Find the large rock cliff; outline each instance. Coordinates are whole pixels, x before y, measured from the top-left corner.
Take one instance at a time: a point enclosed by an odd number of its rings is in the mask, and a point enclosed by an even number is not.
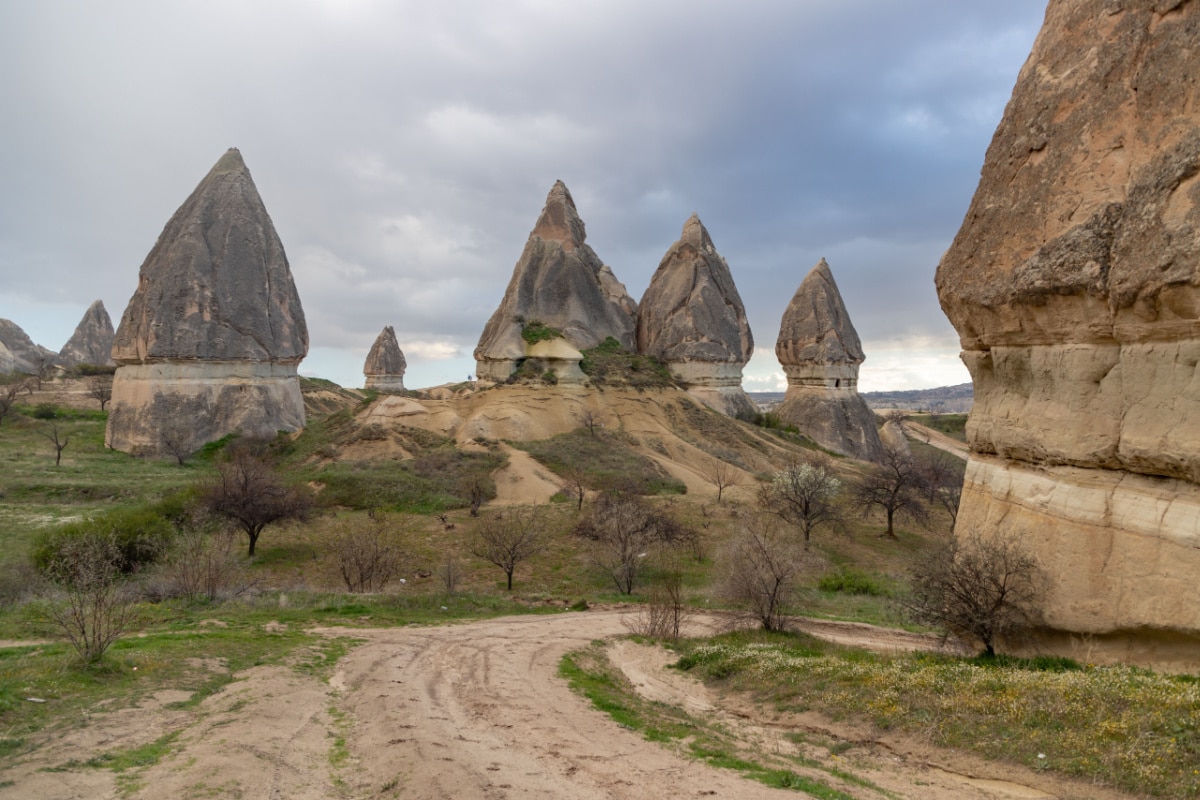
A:
[[[69,368],[82,364],[101,365],[114,365],[111,352],[114,340],[114,330],[109,315],[101,300],[95,300],[87,310],[71,336],[58,354],[58,363],[64,367]]]
[[[487,323],[474,352],[478,376],[485,380],[505,380],[527,356],[522,330],[525,323],[538,322],[561,331],[568,344],[577,350],[592,348],[611,336],[630,349],[634,349],[635,305],[623,286],[585,242],[586,232],[567,187],[560,181],[555,183],[513,273],[502,302]]]
[[[775,412],[781,419],[796,426],[806,435],[825,448],[863,460],[875,460],[883,453],[875,416],[857,390],[858,370],[865,358],[860,342],[827,262],[823,258],[802,281],[783,316],[775,352],[784,370],[788,383],[786,396]]]
[[[307,327],[284,250],[240,153],[232,148],[222,157],[171,218],[141,267],[138,287],[122,317],[111,352],[118,364],[106,437],[109,447],[151,456],[174,448],[192,449],[234,431],[263,436],[301,428],[306,420],[296,370],[308,347]]]
[[[942,307],[960,334],[964,359],[974,379],[975,401],[967,432],[972,451],[958,524],[959,531],[986,530],[1019,536],[1033,548],[1054,578],[1046,610],[1046,643],[1066,648],[1071,636],[1087,634],[1093,648],[1124,658],[1172,662],[1200,656],[1200,446],[1200,79],[1200,3],[1171,0],[1051,0],[1044,24],[985,158],[980,183],[960,232],[939,266],[936,282]]]

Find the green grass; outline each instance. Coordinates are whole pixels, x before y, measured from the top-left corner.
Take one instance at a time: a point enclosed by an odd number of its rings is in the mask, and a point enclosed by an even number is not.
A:
[[[562,332],[539,321],[529,321],[523,325],[521,333],[522,338],[527,344],[532,345],[541,341],[545,341],[557,338],[563,338]]]
[[[505,464],[505,456],[494,453],[469,453],[446,447],[405,461],[338,462],[322,468],[311,475],[311,479],[324,485],[319,498],[324,504],[362,509],[379,508],[388,510],[418,513],[432,513],[471,506],[473,488],[478,487],[484,501],[495,498],[495,486],[490,474]]]
[[[965,428],[968,416],[967,414],[943,414],[911,413],[908,415],[916,422],[938,431],[952,438],[965,442]]]
[[[826,777],[882,792],[870,782],[839,769],[802,756],[769,755],[761,751],[756,744],[737,741],[722,725],[694,718],[680,708],[641,699],[621,672],[611,665],[604,653],[604,642],[599,642],[586,649],[569,653],[560,660],[559,674],[576,691],[622,726],[638,732],[647,740],[665,745],[716,768],[732,770],[771,787],[797,790],[824,800],[855,800],[854,796],[826,783]]]
[[[528,442],[511,442],[512,446],[529,452],[536,460],[561,477],[578,474],[587,488],[594,490],[623,490],[645,495],[686,493],[686,485],[669,476],[652,461],[624,442],[619,434],[604,432],[594,436],[583,427],[548,439]]]
[[[1200,677],[1162,675],[1129,667],[1082,667],[1066,659],[965,659],[928,655],[881,655],[835,647],[809,637],[740,633],[685,644],[678,666],[754,694],[758,701],[786,711],[818,710],[834,718],[855,717],[886,730],[898,730],[929,738],[934,744],[1109,784],[1131,792],[1171,798],[1200,798]]]
[[[666,365],[656,358],[637,354],[626,349],[614,337],[608,337],[597,347],[582,351],[583,358],[579,366],[595,386],[625,386],[639,389],[673,387],[677,382]]]

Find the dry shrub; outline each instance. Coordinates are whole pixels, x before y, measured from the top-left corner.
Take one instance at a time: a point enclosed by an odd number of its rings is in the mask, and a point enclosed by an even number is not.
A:
[[[747,527],[732,538],[723,558],[723,579],[721,589],[723,597],[732,604],[745,610],[745,614],[767,631],[786,629],[786,614],[793,604],[806,553],[782,531],[778,518],[767,514],[750,516]]]
[[[64,543],[50,575],[51,580],[62,590],[62,596],[51,601],[46,607],[49,620],[63,632],[85,664],[99,661],[108,647],[125,632],[133,620],[136,597],[127,585],[121,572],[122,556],[121,550],[113,535],[107,532],[75,537]]]
[[[635,615],[623,617],[622,623],[634,634],[653,638],[669,639],[676,642],[680,637],[682,628],[693,615],[693,610],[684,603],[682,572],[678,570],[671,570],[659,579],[650,584],[646,593],[646,602]]]
[[[523,508],[513,507],[481,518],[475,527],[473,550],[474,555],[500,568],[506,573],[508,591],[512,590],[514,572],[517,566],[545,549],[547,522],[543,510],[537,507]]]
[[[446,595],[452,596],[456,593],[463,578],[463,573],[461,564],[457,558],[449,556],[438,569],[437,574]]]
[[[336,522],[325,543],[338,576],[350,593],[380,592],[399,572],[402,566],[405,552],[401,534],[387,516],[380,512],[372,512],[367,519],[343,519]]]
[[[166,560],[161,573],[165,595],[185,598],[192,601],[206,600],[210,602],[240,595],[252,586],[244,558],[240,555],[235,533],[230,530],[211,532],[200,530],[185,530],[179,534]]]

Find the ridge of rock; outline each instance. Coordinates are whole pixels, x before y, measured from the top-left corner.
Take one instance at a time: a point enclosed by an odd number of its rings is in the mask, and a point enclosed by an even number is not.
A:
[[[112,348],[115,335],[111,319],[102,301],[97,299],[89,307],[76,327],[73,333],[58,354],[58,361],[63,367],[70,368],[81,364],[110,365],[115,363],[112,358]]]
[[[708,231],[694,213],[684,224],[680,239],[667,250],[637,307],[637,346],[640,353],[662,359],[679,379],[690,386],[690,392],[712,407],[734,416],[754,412],[755,406],[741,388],[742,370],[753,354],[753,338],[742,302],[726,260],[718,253]]]
[[[776,354],[789,382],[785,398],[775,411],[781,419],[795,425],[806,435],[825,448],[863,460],[875,460],[883,453],[875,416],[857,390],[859,366],[866,357],[828,263],[823,257],[805,276],[784,313],[776,346]]]
[[[25,331],[15,322],[5,319],[0,319],[0,342],[7,350],[8,358],[0,358],[0,371],[32,373],[37,372],[38,362],[43,359],[55,360],[57,354],[50,350],[34,343]]]
[[[941,306],[958,332],[976,396],[966,433],[971,452],[956,530],[1014,537],[1025,543],[1052,577],[1039,649],[1071,653],[1071,641],[1083,635],[1097,644],[1088,657],[1163,664],[1200,662],[1200,596],[1194,591],[1200,564],[1200,253],[1200,84],[1194,78],[1200,71],[1200,4],[1167,0],[1099,4],[1085,0],[1051,0],[1039,34],[988,149],[977,189],[959,232],[938,266],[936,281]]]
[[[393,326],[385,326],[374,342],[366,358],[363,369],[366,380],[366,389],[404,390],[403,377],[406,370],[406,360],[396,338]]]
[[[486,380],[504,380],[515,370],[517,363],[526,356],[526,344],[521,336],[524,324],[536,321],[559,330],[568,343],[577,350],[593,348],[610,336],[633,350],[635,321],[630,309],[637,307],[622,285],[586,242],[586,232],[567,187],[559,180],[553,186],[514,270],[502,301],[486,324],[474,353],[479,377]]]

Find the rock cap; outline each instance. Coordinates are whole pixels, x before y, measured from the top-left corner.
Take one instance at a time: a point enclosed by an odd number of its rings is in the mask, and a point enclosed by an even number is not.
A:
[[[823,257],[804,278],[784,313],[776,346],[776,355],[784,367],[811,364],[861,364],[865,358],[860,341],[828,264]]]
[[[405,357],[398,343],[392,326],[385,326],[373,344],[366,358],[363,369],[364,376],[403,376],[407,366]]]

